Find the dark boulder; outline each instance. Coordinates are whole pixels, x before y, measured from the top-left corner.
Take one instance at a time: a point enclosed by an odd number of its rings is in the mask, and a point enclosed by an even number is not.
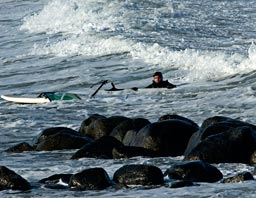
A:
[[[236,127],[230,126],[230,123],[215,123],[203,129],[198,130],[197,132],[192,135],[189,141],[186,149],[184,153],[184,155],[186,155],[195,147],[202,141],[208,137],[214,135],[220,134]]]
[[[240,127],[247,126],[254,128],[256,131],[256,127],[253,125],[239,120],[221,116],[214,116],[204,120],[199,131],[198,132],[193,134],[191,138],[193,140],[189,141],[188,148],[192,149],[191,148],[196,145],[202,140],[210,136],[222,133],[228,131],[228,130]]]
[[[144,165],[138,164],[140,165],[126,165],[120,168],[114,173],[113,180],[117,183],[121,183],[127,185],[159,185],[164,183],[163,177],[163,173],[162,172],[158,167],[150,165]]]
[[[132,130],[137,132],[144,127],[150,123],[147,119],[141,118],[137,118],[133,119],[128,119],[122,122],[114,128],[110,134],[110,136],[112,136],[116,138],[117,139],[122,142],[126,134],[129,130]]]
[[[228,117],[218,116],[214,116],[204,120],[200,128],[197,132],[192,135],[189,141],[188,145],[184,154],[186,155],[188,153],[203,140],[210,136],[220,134],[234,128],[245,126],[249,126],[254,127],[254,126],[248,123],[244,122],[234,119]]]
[[[53,184],[51,183],[55,184],[59,183],[61,181],[64,183],[68,184],[70,179],[70,177],[74,174],[57,174],[50,176],[46,178],[39,180],[39,183],[49,184]]]
[[[7,189],[15,190],[19,190],[23,191],[30,190],[31,188],[31,184],[30,186],[29,182],[19,175],[13,171],[4,166],[0,166],[0,190],[9,190]]]
[[[176,119],[185,121],[191,123],[193,126],[198,127],[199,127],[195,122],[185,117],[175,114],[167,114],[163,116],[161,116],[158,120],[158,121],[162,121]]]
[[[240,127],[246,126],[251,127],[256,130],[256,127],[253,125],[239,120],[221,116],[214,116],[216,117],[211,117],[207,119],[203,122],[200,130],[201,136],[200,135],[201,139],[202,140],[212,135],[214,135],[228,131],[228,130]]]
[[[27,151],[34,151],[34,148],[32,146],[25,142],[21,142],[23,143],[20,143],[14,146],[9,148],[10,149],[4,150],[7,152],[11,152],[15,153]]]
[[[211,163],[251,163],[252,159],[252,156],[256,149],[256,132],[249,126],[243,126],[245,127],[232,128],[225,132],[210,136],[201,141],[188,151],[185,152],[185,160],[202,160]]]
[[[121,122],[130,119],[122,116],[112,116],[112,117],[100,119],[98,119],[92,122],[87,128],[85,132],[85,136],[86,135],[96,140],[104,136],[108,136],[116,126],[118,126]]]
[[[183,180],[194,182],[216,182],[222,179],[223,177],[222,173],[215,167],[211,165],[206,162],[201,161],[197,161],[181,162],[174,164],[171,168],[167,169],[165,173],[164,172],[165,177],[167,174],[170,179]]]
[[[114,159],[123,158],[129,158],[138,156],[149,157],[156,157],[157,155],[157,153],[155,151],[141,147],[125,146],[119,146],[121,147],[117,147],[113,148],[112,153]]]
[[[80,133],[85,135],[86,133],[86,131],[89,125],[96,120],[103,119],[107,118],[106,117],[98,114],[94,114],[90,116],[88,116],[90,117],[86,119],[82,122],[80,127],[79,130]]]
[[[70,188],[74,188],[78,190],[102,190],[112,185],[112,182],[109,177],[106,171],[102,168],[90,168],[92,169],[87,169],[83,171],[73,175],[70,179],[69,186]]]
[[[37,138],[34,138],[33,143],[33,147],[35,147],[36,148],[38,144],[39,144],[50,136],[54,135],[58,133],[63,132],[70,134],[81,136],[82,135],[78,132],[72,129],[65,127],[53,127],[45,129],[40,133],[40,134],[35,137]]]
[[[255,127],[255,126],[245,122],[235,119],[229,118],[230,117],[218,116],[213,116],[215,117],[206,118],[208,119],[204,120],[201,126],[201,130],[203,131],[210,126],[215,124],[218,123],[223,123],[231,127],[236,128],[234,127],[248,126]]]
[[[74,154],[71,158],[72,159],[76,159],[88,157],[91,158],[100,158],[111,159],[113,158],[112,153],[113,148],[123,146],[123,144],[115,138],[111,136],[103,136],[102,138],[95,140],[96,141],[85,145]]]
[[[111,187],[112,189],[117,190],[125,190],[129,188],[127,185],[119,183],[114,183]]]
[[[200,140],[204,140],[206,138],[210,136],[219,134],[227,131],[231,129],[235,128],[237,127],[228,122],[222,122],[220,123],[216,123],[212,125],[209,126],[203,130],[200,131]]]
[[[65,185],[60,184],[56,183],[48,183],[44,185],[43,188],[51,189],[58,190],[68,189],[69,188]]]
[[[253,180],[254,180],[254,179],[253,175],[249,172],[244,172],[240,173],[234,176],[223,179],[222,183],[236,183],[244,181]]]
[[[250,158],[250,160],[249,164],[255,166],[256,166],[256,149],[252,154]]]
[[[78,149],[87,144],[92,142],[93,140],[90,138],[76,134],[67,132],[68,131],[61,131],[53,135],[49,136],[37,145],[36,150],[39,151],[51,151],[55,150],[72,149]]]
[[[128,146],[132,145],[131,144],[135,139],[138,132],[139,131],[132,130],[128,130],[125,135],[122,141],[124,145]]]
[[[181,120],[173,119],[174,120],[169,120],[153,123],[148,125],[142,129],[138,132],[135,139],[131,144],[131,146],[135,146],[142,147],[153,150],[159,153],[160,156],[178,156],[183,155],[186,148],[191,135],[197,131],[199,127],[196,127],[189,122]]]

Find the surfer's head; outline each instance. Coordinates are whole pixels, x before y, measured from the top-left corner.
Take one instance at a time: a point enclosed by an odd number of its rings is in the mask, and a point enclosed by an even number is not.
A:
[[[163,76],[161,72],[155,72],[153,76],[153,81],[158,84],[159,83],[163,80]]]

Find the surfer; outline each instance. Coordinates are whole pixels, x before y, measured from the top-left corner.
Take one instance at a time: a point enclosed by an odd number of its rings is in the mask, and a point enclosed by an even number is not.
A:
[[[176,86],[176,85],[169,83],[168,80],[163,81],[165,80],[163,80],[163,76],[161,72],[155,72],[153,76],[153,80],[152,84],[149,85],[145,88],[169,88],[167,89],[175,88]]]
[[[169,89],[177,87],[176,86],[176,85],[169,83],[168,80],[163,80],[163,76],[161,72],[155,72],[153,76],[153,80],[152,84],[151,84],[144,88],[165,88]],[[91,96],[91,98],[93,98],[101,88],[101,87],[109,82],[108,80],[105,80],[100,82],[100,86],[97,89]],[[122,89],[116,88],[115,84],[112,82],[111,81],[112,88],[105,90],[108,91],[120,91],[125,89]],[[137,91],[140,88],[136,87],[132,87],[131,90]]]
[[[165,88],[169,89],[174,88],[177,86],[173,84],[168,82],[168,80],[163,80],[163,76],[161,72],[155,72],[153,76],[153,80],[152,84],[151,84],[144,88]],[[113,88],[106,90],[109,91],[116,91],[125,90],[123,89],[119,89],[115,87],[114,83],[111,83],[112,87]],[[136,87],[131,87],[133,88],[129,88],[135,91],[136,91],[140,88]]]

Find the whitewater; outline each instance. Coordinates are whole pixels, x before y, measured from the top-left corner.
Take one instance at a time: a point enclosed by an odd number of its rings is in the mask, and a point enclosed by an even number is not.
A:
[[[69,92],[78,94],[82,99],[74,101],[58,101],[45,104],[21,105],[0,100],[0,165],[10,168],[33,184],[39,180],[54,174],[65,173],[76,173],[87,168],[103,167],[111,178],[116,170],[125,164],[151,164],[159,167],[163,172],[174,163],[182,160],[184,156],[159,158],[137,158],[115,160],[89,159],[69,160],[74,151],[7,153],[2,151],[21,142],[31,142],[43,130],[50,127],[63,126],[78,130],[83,120],[96,113],[109,117],[117,115],[133,118],[145,118],[152,122],[156,122],[160,116],[167,114],[177,114],[188,118],[200,125],[206,119],[213,116],[224,116],[256,124],[255,110],[256,68],[256,2],[252,0],[247,1],[239,0],[234,1],[224,0],[217,1],[177,0],[65,0],[1,0],[0,5],[0,95],[36,96],[45,91]],[[254,180],[232,184],[213,183],[215,184],[201,183],[197,186],[174,189],[163,187],[145,190],[141,186],[123,190],[85,191],[79,192],[75,191],[35,188],[25,193],[8,190],[0,191],[0,197],[83,197],[87,196],[108,197],[230,197],[256,197]],[[89,96],[98,88],[95,84],[103,80],[113,81],[118,88],[145,87],[151,83],[153,74],[157,71],[161,71],[166,79],[178,87],[171,90],[145,90],[133,91],[128,89],[120,92],[104,92],[110,85],[104,86],[93,99]],[[213,164],[227,177],[243,171],[249,171],[253,173],[254,167],[246,164]]]

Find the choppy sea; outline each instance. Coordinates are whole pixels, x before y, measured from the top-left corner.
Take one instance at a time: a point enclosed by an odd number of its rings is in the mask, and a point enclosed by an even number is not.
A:
[[[78,130],[82,121],[92,114],[96,113],[106,116],[120,115],[134,118],[142,117],[154,122],[163,114],[177,114],[188,118],[200,125],[207,118],[218,115],[225,116],[256,124],[256,43],[256,2],[252,0],[220,0],[216,1],[210,0],[160,0],[156,1],[148,0],[0,0],[0,94],[36,97],[40,92],[51,91],[77,93],[83,99],[74,101],[58,101],[45,104],[21,105],[0,100],[0,165],[5,166],[19,174],[33,184],[43,178],[60,173],[76,173],[87,168],[100,167],[104,168],[111,178],[116,170],[126,164],[151,164],[159,167],[163,172],[175,162],[182,160],[183,156],[150,159],[139,157],[128,159],[113,160],[91,159],[69,160],[74,151],[8,153],[2,152],[10,147],[24,141],[30,143],[45,128],[59,126],[63,126]],[[85,191],[53,190],[43,188],[33,188],[30,192],[0,191],[0,197],[94,197],[207,197],[256,197],[256,181],[250,181],[241,183],[229,184],[216,183],[212,184],[202,183],[198,186],[173,189],[163,187],[146,190],[140,187],[123,190]],[[89,97],[98,88],[94,85],[102,80],[108,80],[114,82],[118,88],[144,87],[151,83],[154,71],[162,71],[165,79],[179,86],[171,90],[140,90],[136,92],[129,90],[111,93],[103,91],[108,85],[101,89],[93,99]],[[253,171],[254,167],[244,164],[215,164],[226,177],[242,171]]]

